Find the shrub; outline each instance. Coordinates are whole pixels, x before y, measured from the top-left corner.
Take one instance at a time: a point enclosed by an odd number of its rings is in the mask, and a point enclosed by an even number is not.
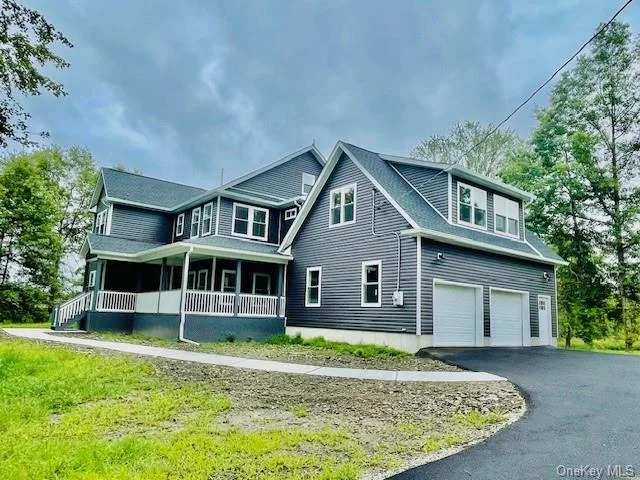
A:
[[[323,337],[317,337],[309,339],[303,339],[299,333],[293,337],[286,335],[278,335],[265,340],[265,343],[276,345],[302,345],[315,348],[328,349],[343,354],[347,354],[357,356],[362,358],[379,357],[399,357],[408,356],[408,353],[389,347],[370,344],[352,344],[345,342],[328,341]]]

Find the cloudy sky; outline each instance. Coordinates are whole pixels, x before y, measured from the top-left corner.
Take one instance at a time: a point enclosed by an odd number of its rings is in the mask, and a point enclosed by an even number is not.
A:
[[[218,185],[222,167],[226,181],[314,142],[326,155],[339,138],[382,153],[407,154],[422,138],[448,132],[456,122],[466,119],[497,123],[550,74],[622,4],[622,0],[476,1],[467,0],[421,1],[365,1],[109,0],[24,0],[28,6],[38,9],[76,45],[62,54],[72,63],[69,70],[53,72],[54,78],[64,83],[70,95],[62,99],[40,97],[24,102],[33,117],[33,130],[49,130],[51,142],[64,146],[78,144],[89,148],[102,166],[121,163],[150,175],[210,188]],[[546,103],[546,91],[508,125],[525,136],[534,124],[533,109]],[[640,32],[640,7],[633,4],[619,17]]]

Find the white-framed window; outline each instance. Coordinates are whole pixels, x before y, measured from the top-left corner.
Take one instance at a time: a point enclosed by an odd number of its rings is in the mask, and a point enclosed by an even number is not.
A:
[[[321,304],[321,291],[322,271],[322,267],[310,267],[306,269],[305,303],[305,307],[319,307]]]
[[[96,279],[96,272],[97,271],[93,270],[89,272],[87,287],[88,285],[88,288],[93,288],[95,287]]]
[[[197,276],[197,283],[196,288],[199,290],[207,290],[208,278],[208,270],[204,269],[198,271]]]
[[[269,274],[257,272],[253,274],[252,289],[252,294],[263,295],[271,295],[271,277]]]
[[[518,202],[496,195],[494,195],[494,229],[496,232],[519,238],[519,225],[520,211]]]
[[[381,292],[382,270],[382,262],[378,260],[379,261],[368,261],[362,263],[361,292],[361,306],[366,307],[381,307]]]
[[[284,217],[285,221],[289,221],[295,219],[297,215],[297,208],[292,208],[285,210],[284,215]]]
[[[487,192],[481,189],[467,185],[462,183],[458,183],[458,223],[471,225],[472,226],[485,229],[487,228]]]
[[[315,183],[316,179],[315,175],[310,174],[306,173],[302,173],[302,185],[301,194],[306,197],[309,194]]]
[[[176,236],[182,236],[184,232],[184,226],[185,214],[183,213],[179,215],[178,215],[176,219]]]
[[[201,215],[201,209],[202,208],[198,207],[192,210],[190,235],[191,238],[199,236],[200,227]]]
[[[233,235],[241,236],[261,240],[267,240],[268,230],[268,217],[269,213],[268,209],[241,204],[234,202],[233,211]]]
[[[98,213],[97,213],[95,221],[95,227],[94,229],[95,233],[103,235],[106,234],[107,223],[108,217],[108,209],[105,209]]]
[[[196,272],[194,271],[190,271],[188,272],[187,289],[192,290],[194,290],[196,285]]]
[[[201,235],[203,236],[211,234],[212,230],[212,221],[213,203],[208,203],[203,206],[202,213],[202,228]]]
[[[354,223],[356,218],[356,183],[334,189],[330,191],[330,210],[329,226],[344,225]]]
[[[228,269],[223,269],[221,273],[221,291],[229,293],[235,292],[236,280],[236,271]]]

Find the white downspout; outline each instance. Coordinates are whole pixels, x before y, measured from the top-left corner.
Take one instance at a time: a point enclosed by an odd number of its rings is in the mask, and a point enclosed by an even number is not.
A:
[[[185,311],[188,276],[189,263],[190,255],[194,247],[190,247],[188,251],[185,253],[182,276],[181,288],[180,311],[179,337],[179,341],[192,344],[199,345],[199,343],[188,339],[184,337],[184,328],[186,317]]]

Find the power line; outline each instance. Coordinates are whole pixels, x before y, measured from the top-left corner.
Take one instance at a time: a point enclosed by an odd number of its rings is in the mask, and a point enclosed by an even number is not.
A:
[[[470,153],[485,142],[488,138],[496,132],[520,110],[528,103],[546,86],[597,37],[624,11],[627,6],[631,4],[634,0],[627,0],[603,26],[597,31],[585,42],[580,46],[578,50],[559,67],[538,87],[507,116],[493,128],[479,141],[466,151],[459,159],[424,182],[414,187],[417,189],[428,186],[440,174],[450,171],[453,167],[457,165]]]

